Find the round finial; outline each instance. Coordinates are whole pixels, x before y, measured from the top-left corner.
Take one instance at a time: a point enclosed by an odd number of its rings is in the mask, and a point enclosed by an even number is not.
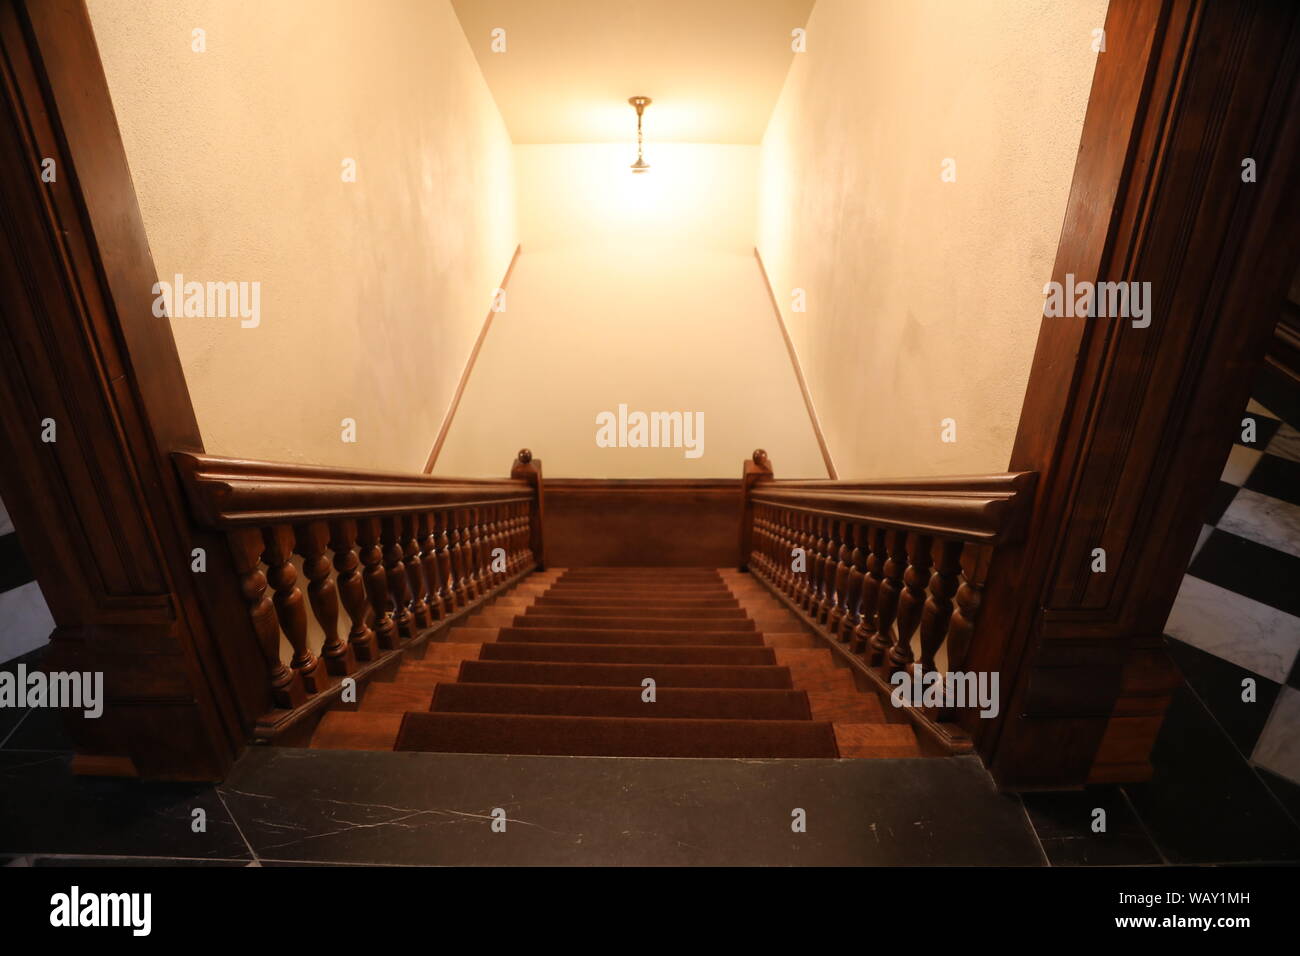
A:
[[[518,454],[518,461],[523,464],[529,464],[532,460],[533,456],[531,450],[527,448],[522,448]]]
[[[758,465],[764,465],[768,458],[768,455],[766,451],[760,448],[754,451],[752,457],[753,462]]]

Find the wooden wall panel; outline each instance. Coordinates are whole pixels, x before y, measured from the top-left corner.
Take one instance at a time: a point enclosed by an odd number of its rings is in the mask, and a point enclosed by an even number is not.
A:
[[[546,562],[553,567],[618,566],[689,566],[734,567],[738,559],[737,529],[741,506],[741,484],[739,480],[604,480],[548,479],[546,483]]]

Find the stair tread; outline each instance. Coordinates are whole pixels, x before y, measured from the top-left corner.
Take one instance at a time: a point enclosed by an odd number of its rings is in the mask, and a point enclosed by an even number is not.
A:
[[[366,713],[332,709],[323,716],[313,735],[310,746],[317,749],[392,750],[403,718],[403,713]]]
[[[835,722],[832,725],[839,752],[842,757],[854,759],[894,759],[923,756],[911,724],[847,723]]]

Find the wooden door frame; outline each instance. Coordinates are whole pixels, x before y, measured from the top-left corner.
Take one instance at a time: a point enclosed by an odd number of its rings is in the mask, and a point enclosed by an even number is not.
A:
[[[1009,470],[1038,472],[1039,485],[1027,538],[996,556],[968,668],[1001,672],[1002,713],[996,721],[964,721],[1000,785],[1012,788],[1058,787],[1143,778],[1165,708],[1181,679],[1166,653],[1162,632],[1200,530],[1200,519],[1224,465],[1300,251],[1300,191],[1294,186],[1300,152],[1300,16],[1288,0],[1111,0],[1053,275],[1053,280],[1150,281],[1154,304],[1149,328],[1101,318],[1043,318]],[[1093,572],[1093,548],[1105,549],[1106,572]],[[1242,181],[1245,158],[1256,161],[1256,182]]]
[[[222,778],[247,738],[249,713],[265,709],[257,679],[240,681],[240,660],[257,658],[238,645],[220,646],[202,610],[200,592],[204,586],[236,588],[221,543],[191,530],[171,451],[204,449],[168,319],[152,315],[156,273],[84,0],[0,0],[0,305],[6,318],[0,333],[0,431],[8,446],[0,461],[0,490],[56,624],[46,663],[51,670],[104,673],[104,716],[94,720],[63,712],[80,756],[79,769],[161,779],[212,780]],[[201,576],[190,571],[193,548],[206,548],[209,570]],[[246,622],[221,638],[234,643],[249,631]],[[45,420],[54,422],[54,443],[41,440]],[[53,181],[42,178],[52,160]]]

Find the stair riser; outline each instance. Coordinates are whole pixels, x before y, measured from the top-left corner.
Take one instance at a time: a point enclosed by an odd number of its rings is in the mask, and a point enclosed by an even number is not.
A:
[[[511,642],[536,642],[570,644],[611,644],[763,646],[762,636],[757,632],[705,632],[626,630],[587,630],[575,628],[534,628],[511,627],[498,629],[497,640]]]
[[[405,716],[395,749],[437,752],[541,754],[563,754],[588,756],[779,758],[787,757],[832,758],[839,756],[831,724],[808,721],[729,721],[458,714],[409,713]]]
[[[706,608],[674,609],[670,608],[646,609],[632,609],[625,605],[606,605],[583,607],[560,607],[531,605],[523,612],[529,617],[550,617],[558,614],[579,617],[613,618],[646,615],[659,619],[741,621],[750,619],[742,609]]]
[[[776,665],[778,661],[774,649],[765,647],[689,647],[634,645],[591,645],[495,642],[483,644],[479,660],[545,661],[593,663],[640,663],[714,665]]]
[[[608,630],[628,630],[736,632],[752,632],[756,630],[753,620],[696,620],[668,618],[658,618],[652,615],[640,615],[633,617],[615,617],[605,618],[544,614],[529,614],[516,617],[514,627],[603,629]]]
[[[640,687],[644,679],[649,678],[666,687],[794,689],[788,669],[781,667],[696,666],[692,665],[531,663],[484,661],[466,661],[462,666],[458,680],[464,683],[569,684],[581,686],[603,686]]]
[[[806,695],[799,691],[751,690],[664,689],[653,703],[643,701],[640,688],[621,688],[535,685],[443,684],[436,689],[430,710],[439,713],[460,713],[688,719],[811,720],[811,712]]]

